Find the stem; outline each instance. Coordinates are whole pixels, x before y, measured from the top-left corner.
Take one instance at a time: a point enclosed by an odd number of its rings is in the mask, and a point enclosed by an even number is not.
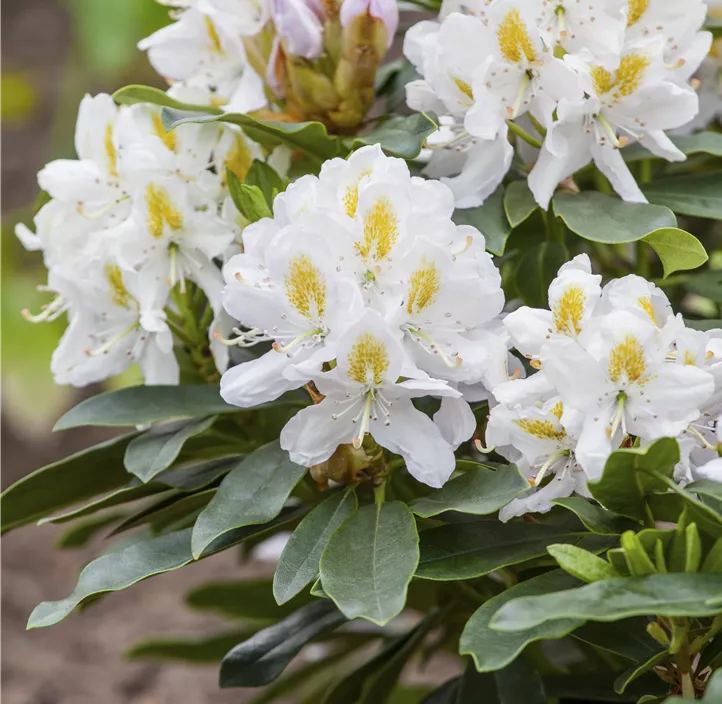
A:
[[[652,179],[652,163],[651,159],[643,159],[640,164],[640,183],[644,184],[649,183]]]
[[[507,123],[509,130],[521,139],[533,147],[541,150],[542,144],[540,141],[528,133],[523,129],[510,120]]]
[[[546,137],[547,129],[528,111],[527,115],[535,129],[542,137]]]
[[[564,228],[560,226],[551,208],[548,210],[543,210],[541,211],[546,233],[547,241],[564,244],[565,240],[565,233]]]
[[[636,267],[638,275],[646,279],[650,277],[651,270],[649,257],[645,245],[641,240],[635,241],[636,259]]]
[[[669,648],[669,652],[675,655],[675,659],[677,667],[677,674],[682,693],[685,698],[695,700],[695,690],[691,674],[692,669],[691,665],[690,646],[688,638],[688,624],[686,619],[679,619],[671,618],[672,634],[672,642]]]
[[[374,488],[374,495],[375,503],[379,506],[385,502],[385,498],[386,483],[384,479],[379,485]]]

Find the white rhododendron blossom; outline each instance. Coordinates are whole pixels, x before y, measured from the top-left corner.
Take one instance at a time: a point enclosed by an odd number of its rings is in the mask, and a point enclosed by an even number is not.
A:
[[[511,167],[514,151],[508,137],[526,143],[518,155],[530,165],[529,186],[537,202],[546,209],[557,186],[592,161],[623,199],[634,202],[647,202],[619,151],[631,142],[638,142],[656,156],[675,162],[686,158],[665,133],[692,123],[700,111],[700,102],[690,80],[710,52],[712,33],[701,30],[708,9],[702,0],[681,3],[670,0],[592,0],[585,2],[558,0],[481,0],[469,3],[444,3],[439,21],[423,21],[406,33],[404,52],[422,78],[406,85],[408,106],[419,111],[433,110],[442,116],[442,130],[427,142],[432,155],[424,172],[449,184],[460,208],[479,206],[495,190]],[[706,94],[704,110],[709,118],[717,109]]]
[[[222,298],[226,311],[243,324],[236,343],[244,347],[269,339],[273,348],[258,358],[231,368],[222,378],[221,393],[227,402],[245,407],[271,400],[313,381],[325,400],[295,417],[280,438],[294,460],[310,466],[327,460],[340,443],[361,445],[369,432],[380,445],[404,456],[413,475],[432,486],[440,486],[454,469],[453,450],[474,432],[473,413],[455,386],[493,385],[495,376],[507,363],[506,337],[495,323],[504,303],[500,274],[485,251],[484,238],[475,228],[452,223],[453,195],[444,185],[411,176],[404,161],[385,156],[378,146],[370,146],[355,152],[348,160],[336,159],[325,163],[319,176],[302,177],[274,200],[274,219],[263,219],[243,230],[244,252],[232,258],[225,267],[226,285]],[[435,425],[411,404],[411,397],[434,396],[444,399]]]

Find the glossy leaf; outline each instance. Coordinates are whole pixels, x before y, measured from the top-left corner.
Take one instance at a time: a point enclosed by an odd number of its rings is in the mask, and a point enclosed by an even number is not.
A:
[[[472,656],[477,669],[482,672],[497,671],[512,662],[529,643],[543,639],[555,639],[563,637],[582,624],[583,620],[573,619],[549,621],[527,630],[510,633],[493,631],[488,627],[492,616],[506,603],[517,598],[532,595],[541,595],[578,585],[579,581],[560,570],[553,570],[514,585],[485,602],[473,615],[466,625],[462,634],[460,644],[460,654]]]
[[[502,669],[495,672],[494,676],[496,683],[497,694],[500,704],[547,704],[547,697],[542,679],[538,672],[527,658],[521,656]],[[473,703],[474,699],[469,699],[469,704]],[[478,690],[472,694],[478,696]]]
[[[537,308],[544,308],[548,306],[548,293],[549,285],[556,276],[559,269],[569,258],[569,253],[565,245],[553,242],[543,242],[527,250],[522,255],[515,270],[515,283],[518,294],[527,305]]]
[[[324,591],[349,619],[362,617],[382,626],[399,614],[405,605],[408,586],[419,560],[418,536],[414,519],[407,506],[398,500],[365,506],[344,522],[331,538],[321,557],[320,573]]]
[[[547,550],[563,570],[578,579],[588,583],[620,576],[610,563],[588,551],[572,545],[549,545]]]
[[[244,459],[224,478],[212,500],[199,516],[193,529],[193,554],[197,557],[215,540],[227,532],[246,526],[265,523],[279,514],[294,487],[306,473],[306,468],[291,462],[286,451],[281,449],[277,440],[258,449]]]
[[[279,175],[270,164],[260,160],[254,159],[245,179],[244,183],[250,186],[256,186],[261,190],[267,204],[271,209],[275,196],[279,193],[284,191],[286,187],[286,182]]]
[[[511,632],[532,628],[550,620],[565,619],[580,619],[606,622],[634,616],[653,614],[671,617],[700,617],[714,615],[722,611],[722,603],[714,605],[715,598],[722,601],[719,596],[722,592],[722,575],[669,573],[638,577],[632,577],[604,580],[575,589],[539,596],[516,599],[502,607],[493,618],[490,625],[495,630]]]
[[[200,462],[196,461],[178,465],[161,473],[154,478],[154,485],[159,484],[185,491],[195,491],[206,488],[232,469],[245,457],[241,453]]]
[[[287,542],[279,559],[273,582],[273,593],[277,603],[283,604],[297,594],[318,575],[320,557],[331,537],[347,518],[357,510],[357,500],[354,491],[338,491],[332,494],[309,513],[300,523]]]
[[[617,198],[593,191],[589,191],[578,194],[558,193],[554,198],[554,213],[562,219],[569,229],[587,240],[610,244],[632,242],[641,239],[653,231],[665,228],[675,228],[677,224],[675,216],[669,208],[658,205],[627,203]]]
[[[368,133],[354,138],[352,144],[354,149],[367,145],[378,144],[388,155],[412,160],[418,156],[424,144],[426,138],[438,130],[438,117],[433,113],[417,113],[410,116],[393,116],[378,125]]]
[[[571,532],[553,525],[522,523],[503,523],[486,521],[449,524],[422,531],[420,543],[421,556],[416,576],[425,579],[444,581],[475,578],[507,566],[546,555],[547,546],[553,543],[578,544],[598,551],[611,545],[611,539],[601,536],[591,536],[587,533]]]
[[[709,258],[703,245],[698,239],[686,231],[676,228],[662,228],[647,235],[642,239],[652,247],[661,260],[665,277],[677,271],[695,269],[703,265]]]
[[[247,640],[231,649],[223,659],[220,671],[220,684],[221,688],[238,687],[253,687],[262,686],[275,680],[305,645],[320,635],[336,628],[347,620],[328,600],[322,600],[305,606],[283,620],[257,633]]]
[[[630,668],[617,677],[614,686],[615,691],[620,694],[623,693],[632,682],[651,670],[655,667],[670,659],[670,655],[668,651],[664,650],[653,655],[643,662],[632,668]]]
[[[140,103],[148,103],[160,106],[186,111],[221,114],[223,110],[211,106],[197,105],[179,101],[173,98],[166,92],[160,89],[148,86],[138,85],[128,85],[116,91],[112,96],[115,102],[121,105],[132,105]]]
[[[216,416],[198,418],[156,425],[146,432],[131,440],[126,449],[124,460],[125,468],[144,482],[148,482],[161,472],[169,467],[177,458],[186,440],[204,432],[212,426],[215,420]]]
[[[434,490],[410,507],[416,515],[423,517],[435,516],[445,511],[452,511],[475,515],[488,515],[497,511],[530,487],[528,481],[515,465],[501,466],[494,470],[482,465],[473,466],[445,484],[441,489]]]
[[[588,622],[573,632],[573,637],[607,651],[637,662],[644,661],[660,652],[661,645],[649,636],[646,628],[649,621],[646,617],[636,617],[608,623]]]
[[[103,443],[77,453],[33,472],[9,487],[2,493],[1,502],[2,532],[27,524],[69,506],[103,493],[122,487],[128,483],[129,476],[123,467],[123,458],[127,445],[137,435],[129,434]]]
[[[554,499],[553,503],[574,512],[588,530],[594,533],[604,535],[618,535],[634,527],[634,523],[624,518],[610,513],[587,499],[577,496]]]
[[[516,228],[528,219],[539,207],[525,180],[520,180],[511,182],[506,190],[504,197],[504,210],[512,228]]]
[[[109,514],[104,514],[100,516],[95,516],[73,525],[65,532],[61,536],[56,542],[55,547],[59,549],[77,549],[83,547],[101,531],[114,523],[118,522],[124,517],[123,513],[114,512]]]
[[[512,229],[504,210],[504,189],[500,186],[482,205],[475,208],[463,209],[456,209],[452,217],[453,221],[458,225],[470,225],[477,228],[485,237],[487,251],[498,256],[504,254],[506,243]]]
[[[220,661],[228,651],[240,642],[250,637],[253,633],[252,629],[232,631],[194,638],[152,639],[138,643],[131,648],[125,653],[125,657],[130,660],[145,659],[177,661],[194,664],[214,664]]]
[[[660,179],[654,181],[641,187],[649,202],[664,205],[677,213],[690,216],[715,219],[722,219],[722,172],[717,171],[697,174],[692,173],[682,176]]]
[[[236,208],[245,218],[250,224],[267,217],[272,217],[272,212],[260,187],[256,186],[252,186],[245,183],[240,183],[237,176],[229,169],[226,170],[226,178],[230,195]]]

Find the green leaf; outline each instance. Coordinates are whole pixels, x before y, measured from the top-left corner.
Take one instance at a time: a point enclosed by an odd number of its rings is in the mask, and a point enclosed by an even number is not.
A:
[[[575,513],[587,529],[594,533],[604,535],[619,535],[633,527],[635,524],[626,519],[611,513],[581,497],[567,497],[553,500],[552,503],[563,507]]]
[[[684,287],[689,291],[703,297],[708,298],[716,302],[722,302],[722,270],[713,269],[702,272],[697,272],[694,276],[690,276],[684,283]],[[721,321],[717,321],[719,325]]]
[[[60,418],[54,427],[55,431],[84,426],[130,426],[146,424],[168,419],[196,417],[219,413],[233,413],[241,410],[228,404],[221,398],[218,387],[206,385],[195,386],[137,386],[101,393],[80,403]]]
[[[431,528],[422,532],[420,538],[421,557],[416,576],[425,579],[444,581],[475,578],[507,566],[546,555],[547,546],[552,543],[581,544],[591,548],[601,550],[610,545],[610,538],[569,531],[554,525],[521,523],[505,523],[486,521],[476,521],[450,524]]]
[[[330,538],[348,517],[357,510],[357,500],[354,491],[336,491],[321,503],[304,518],[288,540],[280,557],[273,580],[273,594],[278,604],[283,604],[304,589],[318,574],[320,557]]]
[[[578,194],[558,193],[554,198],[554,213],[562,219],[569,229],[587,240],[610,244],[632,242],[641,239],[650,233],[663,228],[675,228],[677,223],[673,212],[668,208],[658,205],[627,203],[617,198],[593,191],[589,191]]]
[[[695,174],[687,174],[683,176],[660,179],[642,186],[643,193],[651,203],[658,203],[666,206],[676,213],[696,217],[715,219],[722,219],[722,171]]]
[[[253,223],[264,218],[272,217],[272,212],[260,187],[245,184],[241,184],[236,175],[228,169],[226,171],[226,179],[231,197],[238,211],[251,223]]]
[[[97,516],[72,526],[59,538],[54,547],[60,549],[75,549],[83,547],[99,532],[111,524],[120,520],[124,517],[123,513],[114,512],[97,517]]]
[[[607,651],[637,662],[646,660],[660,651],[660,645],[648,635],[646,628],[649,622],[647,618],[641,617],[624,619],[610,623],[589,622],[574,631],[573,637]]]
[[[623,695],[616,694],[613,690],[613,678],[610,673],[580,672],[571,675],[567,674],[560,675],[554,674],[544,676],[545,691],[552,701],[560,701],[566,704],[588,702],[592,704],[599,704],[603,702],[641,704],[648,701],[639,697],[651,691],[662,693],[668,691],[669,686],[654,676],[642,680],[631,685]]]
[[[560,570],[553,570],[512,586],[484,603],[472,616],[465,626],[460,643],[460,654],[472,656],[479,672],[489,672],[498,670],[512,662],[529,643],[543,639],[556,639],[565,636],[583,623],[579,620],[564,620],[550,621],[530,629],[513,633],[503,633],[494,631],[489,628],[490,619],[506,603],[514,599],[525,596],[545,594],[578,585],[578,580]]]
[[[365,506],[345,521],[333,535],[323,553],[320,562],[321,582],[326,593],[349,619],[362,617],[382,626],[399,614],[405,605],[407,590],[419,560],[418,534],[413,516],[407,506],[398,500]]]
[[[221,664],[219,680],[221,688],[240,687],[259,687],[274,681],[305,645],[321,634],[333,630],[346,621],[343,615],[326,599],[305,606],[283,620],[257,633],[228,652]]]
[[[188,439],[204,432],[212,426],[216,418],[215,416],[204,417],[156,425],[144,433],[130,441],[126,449],[124,460],[126,470],[146,483],[171,465],[177,458],[183,446]]]
[[[719,501],[722,501],[722,483],[708,479],[701,479],[686,485],[685,490],[702,496],[706,496]]]
[[[355,137],[352,142],[352,148],[357,149],[362,146],[378,144],[388,155],[412,160],[418,156],[427,137],[438,130],[438,117],[433,113],[417,113],[410,116],[393,116],[377,125],[368,133]]]
[[[539,674],[527,658],[521,656],[502,669],[496,672],[494,676],[496,683],[497,694],[500,704],[547,704],[547,698],[542,680]],[[474,699],[469,698],[469,704],[478,700],[478,689],[473,693]]]
[[[193,529],[193,554],[197,557],[215,540],[226,533],[240,527],[264,523],[273,519],[280,512],[294,487],[306,473],[306,468],[291,462],[286,451],[281,449],[278,440],[265,445],[246,457],[224,478],[210,503],[199,516]]]
[[[504,254],[506,243],[512,229],[504,210],[504,189],[501,185],[482,205],[475,208],[465,209],[455,209],[452,218],[455,224],[473,226],[484,234],[487,251],[498,256]]]
[[[568,250],[564,244],[553,242],[543,242],[525,251],[517,265],[515,275],[515,283],[518,294],[527,305],[537,308],[546,308],[548,304],[548,289],[552,281],[557,275],[558,270],[569,258]]]
[[[504,197],[504,209],[509,222],[512,228],[516,228],[528,219],[539,207],[534,198],[529,188],[526,180],[521,180],[510,183],[506,190]]]
[[[341,141],[336,137],[328,134],[326,126],[319,122],[286,123],[256,120],[248,115],[236,113],[226,113],[219,115],[204,115],[165,107],[162,114],[163,124],[167,130],[171,130],[182,124],[191,123],[222,122],[239,125],[250,139],[269,147],[273,147],[284,144],[294,150],[299,151],[320,162],[339,156],[343,156],[346,151]]]
[[[276,171],[268,163],[254,159],[248,172],[245,179],[245,183],[249,186],[256,186],[261,189],[267,205],[271,208],[275,195],[285,190],[286,184]]]
[[[238,643],[253,635],[253,629],[244,629],[194,638],[181,638],[151,639],[136,644],[125,653],[126,659],[148,659],[177,661],[194,664],[214,664],[220,661],[228,651]]]
[[[462,513],[476,515],[488,515],[497,511],[530,487],[528,481],[515,465],[500,466],[496,471],[482,465],[475,465],[447,483],[440,489],[434,490],[414,504],[410,509],[417,515],[423,517],[435,516],[445,511],[456,511]]]
[[[702,265],[709,259],[704,247],[698,239],[686,231],[676,228],[662,228],[647,235],[642,239],[653,248],[661,260],[665,278],[671,274],[677,271],[694,269]]]
[[[607,622],[638,615],[658,615],[670,617],[698,617],[711,616],[719,613],[722,606],[711,603],[722,593],[722,575],[701,574],[669,573],[651,575],[644,577],[631,577],[605,580],[570,590],[539,596],[519,598],[505,605],[492,619],[491,628],[506,632],[530,629],[552,619],[580,619]]]
[[[648,474],[645,470],[655,469],[666,475],[671,475],[674,467],[679,460],[679,447],[675,439],[663,438],[644,449],[623,449],[612,453],[606,463],[603,474],[599,481],[587,483],[592,496],[610,511],[635,520],[643,521],[648,513],[645,498],[648,494],[666,489],[664,483]]]
[[[667,649],[653,655],[637,666],[629,669],[619,675],[615,681],[614,686],[615,691],[620,694],[623,693],[632,682],[658,665],[670,659],[671,657]]]
[[[702,564],[701,571],[704,572],[722,574],[722,537],[720,537],[706,555]]]
[[[556,561],[563,570],[578,579],[588,583],[620,576],[613,567],[605,560],[588,551],[572,545],[549,545],[547,551]]]
[[[2,494],[1,500],[2,532],[7,531],[27,524],[56,511],[102,493],[111,491],[127,484],[129,477],[122,464],[126,446],[137,434],[129,434],[89,448],[33,472],[9,487]]]
[[[132,105],[140,103],[148,103],[178,110],[220,114],[223,113],[221,109],[210,106],[190,104],[175,99],[168,95],[165,91],[152,87],[140,85],[128,85],[117,90],[112,96],[115,102],[121,105]]]

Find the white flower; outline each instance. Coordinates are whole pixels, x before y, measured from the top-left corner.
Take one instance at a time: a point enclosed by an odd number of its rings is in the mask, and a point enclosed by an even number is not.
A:
[[[404,353],[396,337],[386,326],[378,313],[368,309],[359,321],[342,335],[338,344],[337,366],[331,371],[315,377],[316,386],[325,397],[321,403],[302,410],[286,425],[281,434],[281,446],[288,451],[293,461],[306,466],[312,466],[327,460],[339,445],[350,443],[359,448],[368,432],[380,446],[403,457],[410,473],[420,481],[434,487],[440,487],[455,469],[455,459],[452,448],[444,439],[441,432],[431,419],[413,406],[411,398],[429,395],[459,397],[459,393],[442,382],[431,379],[410,379],[397,383],[402,368]]]

